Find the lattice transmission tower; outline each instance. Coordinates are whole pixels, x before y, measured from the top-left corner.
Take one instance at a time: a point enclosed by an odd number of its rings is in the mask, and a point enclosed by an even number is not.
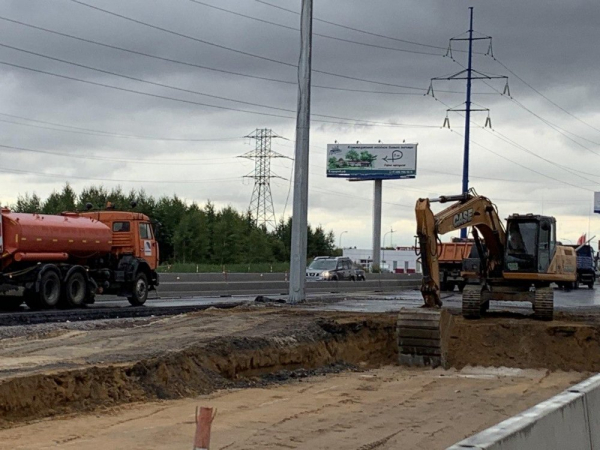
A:
[[[270,185],[271,178],[283,178],[278,176],[271,171],[271,158],[288,158],[272,150],[272,138],[283,138],[269,129],[257,129],[253,132],[245,137],[255,140],[255,149],[246,153],[240,157],[248,159],[253,159],[255,163],[254,171],[250,174],[245,176],[245,178],[253,178],[255,182],[249,208],[252,215],[257,225],[273,229],[276,227],[276,221]]]

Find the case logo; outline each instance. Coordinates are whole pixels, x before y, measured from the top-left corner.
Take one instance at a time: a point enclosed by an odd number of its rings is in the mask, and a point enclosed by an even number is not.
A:
[[[454,227],[458,227],[463,225],[472,221],[473,217],[473,208],[464,211],[456,214],[453,218],[453,225]]]

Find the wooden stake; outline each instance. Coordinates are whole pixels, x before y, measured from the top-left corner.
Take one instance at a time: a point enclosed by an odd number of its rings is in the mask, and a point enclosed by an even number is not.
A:
[[[217,411],[215,410],[213,415],[213,409],[204,407],[196,407],[196,430],[193,450],[209,450],[210,444],[211,426],[213,421],[216,416]]]

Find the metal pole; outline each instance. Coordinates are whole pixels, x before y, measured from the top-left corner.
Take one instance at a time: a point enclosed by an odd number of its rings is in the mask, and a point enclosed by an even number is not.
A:
[[[290,269],[289,302],[296,303],[305,300],[305,275],[307,255],[307,212],[308,190],[309,148],[310,118],[311,59],[312,43],[312,0],[302,0],[301,23],[301,48],[298,69],[298,96],[295,153],[294,182],[292,228]]]
[[[469,47],[467,75],[466,107],[465,124],[464,158],[463,161],[463,175],[462,192],[465,193],[469,191],[469,152],[470,130],[471,97],[472,71],[472,60],[473,26],[473,7],[469,7],[470,11]],[[461,238],[467,238],[467,229],[463,228],[461,231]]]
[[[373,238],[372,242],[373,250],[373,261],[372,265],[373,271],[379,271],[381,263],[381,227],[382,205],[382,180],[380,179],[374,181],[374,192],[373,215]]]

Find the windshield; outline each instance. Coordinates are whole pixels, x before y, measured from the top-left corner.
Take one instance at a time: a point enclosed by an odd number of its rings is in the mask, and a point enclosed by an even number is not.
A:
[[[508,232],[507,239],[507,266],[509,270],[516,270],[520,271],[537,269],[536,264],[536,247],[538,222],[511,222]]]
[[[338,262],[334,259],[318,259],[320,260],[315,260],[309,265],[309,269],[314,270],[332,270],[336,269],[337,263]]]

